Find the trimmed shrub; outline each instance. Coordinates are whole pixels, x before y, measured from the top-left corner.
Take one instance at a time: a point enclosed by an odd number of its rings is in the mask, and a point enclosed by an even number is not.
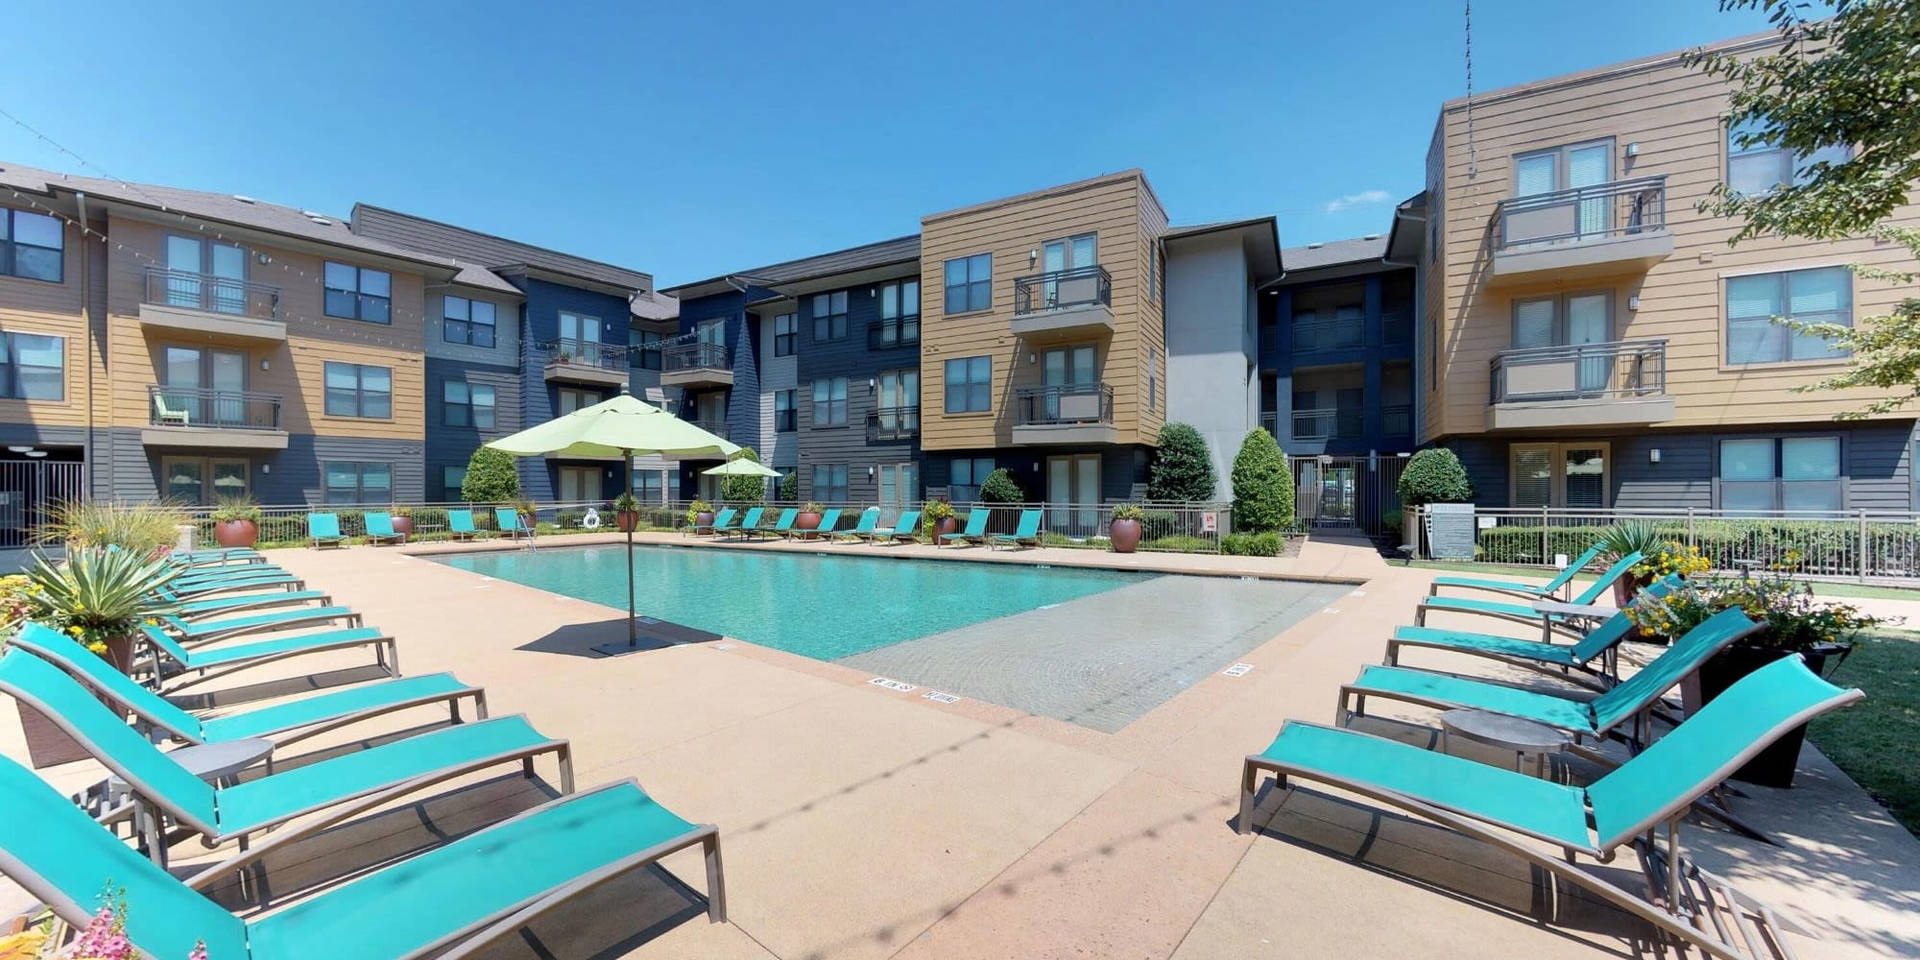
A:
[[[1283,541],[1279,533],[1271,531],[1256,533],[1235,533],[1222,538],[1221,552],[1228,555],[1239,556],[1275,557],[1280,554]]]
[[[778,496],[781,501],[790,503],[798,501],[799,489],[797,470],[785,474],[781,477],[778,486]]]
[[[1455,453],[1447,448],[1429,448],[1415,453],[1407,465],[1398,482],[1398,490],[1402,503],[1408,507],[1433,503],[1465,503],[1473,501],[1474,492],[1465,470]]]
[[[994,469],[981,484],[979,496],[984,503],[1023,503],[1027,501],[1024,491],[1005,467]]]
[[[1208,539],[1196,536],[1172,535],[1143,541],[1139,550],[1190,553],[1214,553],[1214,544]]]
[[[1145,511],[1141,519],[1143,540],[1156,540],[1164,537],[1173,536],[1179,533],[1179,513],[1169,510],[1150,510]]]
[[[740,503],[757,504],[764,500],[766,487],[765,478],[757,476],[722,476],[721,493],[723,501],[730,503]],[[756,463],[761,461],[753,447],[743,447],[731,460],[749,460]]]
[[[1183,423],[1171,422],[1162,427],[1158,442],[1158,451],[1152,465],[1148,490],[1149,499],[1157,501],[1212,501],[1216,495],[1216,478],[1209,451],[1201,434],[1194,427]]]
[[[520,497],[520,484],[513,456],[504,452],[483,446],[476,449],[470,457],[461,488],[461,500],[472,503],[506,503]]]
[[[1235,459],[1231,477],[1234,495],[1233,522],[1236,529],[1250,532],[1273,531],[1289,527],[1293,522],[1295,509],[1293,478],[1284,454],[1272,434],[1263,429],[1254,429],[1247,434]]]

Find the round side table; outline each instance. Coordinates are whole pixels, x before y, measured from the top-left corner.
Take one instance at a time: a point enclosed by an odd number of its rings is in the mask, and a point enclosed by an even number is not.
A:
[[[1541,723],[1484,710],[1461,708],[1447,711],[1441,715],[1442,733],[1441,750],[1451,754],[1451,739],[1457,737],[1473,743],[1514,754],[1516,772],[1527,772],[1530,760],[1533,775],[1547,780],[1554,771],[1553,758],[1561,755],[1571,739],[1566,733]]]

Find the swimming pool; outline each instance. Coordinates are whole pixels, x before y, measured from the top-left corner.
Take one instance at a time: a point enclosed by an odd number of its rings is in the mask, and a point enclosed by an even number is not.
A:
[[[639,614],[821,660],[833,661],[911,685],[919,696],[939,692],[982,700],[1112,733],[1353,589],[1344,585],[886,557],[847,552],[795,552],[636,546],[636,601]],[[623,545],[452,554],[435,558],[447,565],[620,609],[626,606]]]

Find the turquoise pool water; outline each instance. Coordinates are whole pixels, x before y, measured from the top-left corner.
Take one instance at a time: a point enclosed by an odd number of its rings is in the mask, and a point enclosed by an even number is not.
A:
[[[928,635],[1033,610],[1156,579],[1153,574],[858,556],[853,553],[792,553],[636,546],[634,563],[637,611],[641,614],[822,660],[840,659]],[[455,554],[438,559],[450,566],[617,608],[627,607],[624,545]]]

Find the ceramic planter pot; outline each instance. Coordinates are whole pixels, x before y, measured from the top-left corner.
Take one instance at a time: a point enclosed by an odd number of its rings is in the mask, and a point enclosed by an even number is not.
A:
[[[243,547],[254,547],[258,538],[258,524],[249,519],[217,521],[214,526],[214,539],[222,547],[230,548]]]
[[[394,532],[410,538],[414,530],[413,521],[410,516],[392,515],[391,520]]]
[[[702,511],[696,514],[695,521],[695,527],[703,530],[710,533],[715,519],[715,514],[711,511]]]
[[[803,531],[811,531],[817,529],[822,516],[819,512],[803,511],[797,514],[795,519],[794,528]]]
[[[1142,539],[1142,523],[1137,519],[1116,519],[1111,522],[1109,531],[1111,547],[1115,553],[1133,553]]]
[[[88,758],[91,754],[62,730],[55,722],[22,702],[15,701],[31,765],[37,769]],[[130,634],[107,640],[107,651],[101,656],[123,672],[129,672],[132,662],[133,638]]]
[[[1699,696],[1697,702],[1689,695],[1687,709],[1689,715],[1747,675],[1777,660],[1794,655],[1794,651],[1738,645],[1725,648],[1702,664],[1695,678]],[[1758,754],[1732,775],[1733,779],[1768,787],[1787,788],[1792,786],[1799,754],[1806,735],[1806,726],[1802,725],[1790,731]],[[1825,675],[1828,659],[1845,656],[1849,648],[1836,644],[1823,644],[1799,653],[1816,674]]]
[[[958,528],[958,522],[957,518],[950,516],[935,521],[933,525],[933,532],[936,543],[941,536],[957,532]]]
[[[637,528],[640,521],[640,512],[623,510],[616,513],[616,525],[622,533],[633,533]]]
[[[1640,591],[1652,581],[1652,577],[1629,572],[1616,579],[1612,586],[1615,607],[1623,608],[1631,604],[1637,597]]]

